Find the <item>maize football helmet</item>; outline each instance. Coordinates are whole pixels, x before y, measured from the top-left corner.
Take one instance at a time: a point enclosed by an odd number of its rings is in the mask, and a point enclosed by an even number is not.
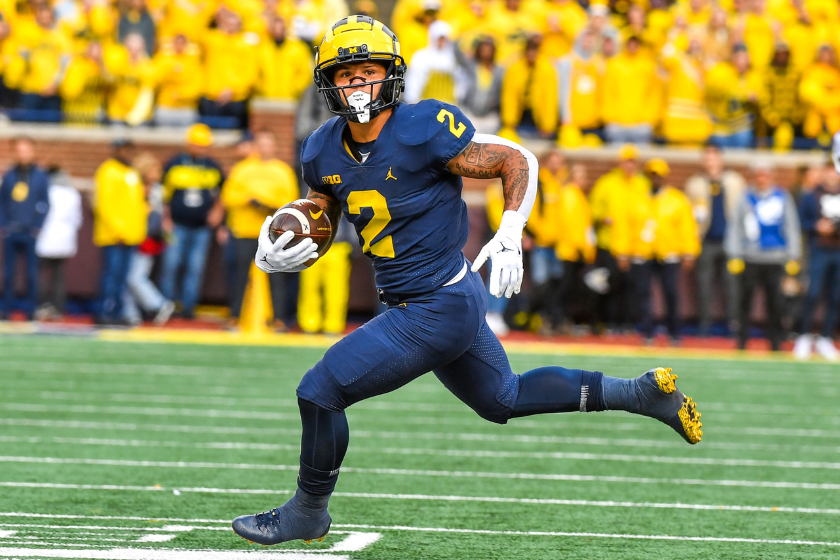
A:
[[[396,105],[404,88],[405,62],[400,53],[399,41],[393,32],[380,22],[368,16],[358,16],[354,15],[338,20],[326,34],[317,50],[314,79],[319,91],[323,94],[330,111],[355,122],[367,122],[386,109]],[[367,61],[381,63],[386,69],[386,78],[366,83],[363,90],[358,90],[359,84],[341,87],[335,85],[334,78],[337,68],[344,63],[357,63]],[[373,100],[373,88],[374,84],[381,84],[378,96]],[[357,90],[349,96],[344,90],[351,88]]]

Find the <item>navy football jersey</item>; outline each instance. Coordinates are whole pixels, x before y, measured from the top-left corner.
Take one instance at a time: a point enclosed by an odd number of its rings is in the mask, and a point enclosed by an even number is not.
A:
[[[476,131],[473,126],[457,107],[435,100],[425,100],[413,105],[398,104],[362,163],[356,160],[344,140],[345,118],[335,116],[304,140],[302,151],[303,179],[312,190],[333,196],[341,202],[344,214],[354,226],[364,253],[374,261],[377,286],[389,292],[411,294],[430,292],[440,287],[459,273],[465,262],[462,250],[468,236],[468,219],[466,206],[461,197],[462,179],[448,170],[445,165],[466,147]]]

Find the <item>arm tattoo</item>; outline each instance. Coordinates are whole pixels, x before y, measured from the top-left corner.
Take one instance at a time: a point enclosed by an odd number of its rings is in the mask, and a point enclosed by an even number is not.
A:
[[[507,146],[501,145],[470,142],[464,150],[447,164],[450,171],[457,175],[471,178],[484,179],[501,178],[505,200],[505,210],[515,210],[519,208],[525,197],[528,185],[529,169],[527,161],[520,151]]]

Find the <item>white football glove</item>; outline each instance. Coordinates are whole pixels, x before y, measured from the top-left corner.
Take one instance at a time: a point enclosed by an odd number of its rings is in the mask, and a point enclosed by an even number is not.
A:
[[[280,235],[273,244],[269,237],[269,230],[273,217],[266,218],[260,233],[258,249],[255,258],[255,262],[258,268],[266,273],[285,272],[298,272],[308,267],[304,264],[310,259],[318,257],[317,246],[311,238],[306,238],[296,245],[288,249],[284,248],[293,238],[295,234],[291,231],[287,231]]]
[[[476,273],[489,258],[491,262],[489,289],[490,294],[498,298],[504,296],[509,299],[514,293],[519,293],[524,273],[521,243],[523,229],[525,225],[525,219],[518,211],[504,211],[500,226],[493,239],[482,248],[471,268]]]

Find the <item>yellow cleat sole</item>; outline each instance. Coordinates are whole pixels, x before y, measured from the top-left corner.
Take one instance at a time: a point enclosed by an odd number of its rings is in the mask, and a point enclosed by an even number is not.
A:
[[[655,379],[659,387],[664,393],[669,394],[673,393],[676,389],[676,386],[674,382],[678,377],[677,375],[671,373],[671,368],[665,368],[657,367],[654,372]]]
[[[313,540],[317,541],[318,542],[323,542],[327,535],[325,533],[325,535],[319,538],[315,539],[304,540],[305,544],[309,544],[313,542]]]
[[[700,442],[703,436],[702,427],[703,423],[699,421],[701,414],[697,411],[695,402],[689,397],[685,397],[682,408],[677,412],[688,439],[691,444],[696,444]]]

